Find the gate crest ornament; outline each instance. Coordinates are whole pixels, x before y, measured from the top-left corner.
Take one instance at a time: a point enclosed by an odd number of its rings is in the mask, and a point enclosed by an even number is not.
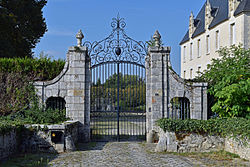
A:
[[[88,48],[88,53],[91,58],[91,65],[93,66],[101,63],[110,62],[114,62],[118,63],[123,62],[128,62],[133,63],[144,66],[145,62],[145,57],[147,54],[147,47],[145,43],[141,41],[137,41],[133,39],[126,35],[124,28],[126,27],[126,22],[125,24],[124,18],[120,18],[118,14],[117,18],[113,18],[111,23],[112,31],[110,35],[104,39],[99,41],[90,42],[88,41],[84,42],[83,46],[89,47]]]

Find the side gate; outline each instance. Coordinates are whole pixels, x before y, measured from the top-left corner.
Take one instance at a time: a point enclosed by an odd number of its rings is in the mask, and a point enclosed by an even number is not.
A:
[[[124,28],[126,25],[123,18],[118,17],[113,19],[113,22],[111,23],[112,31],[108,37],[98,42],[89,43],[88,41],[83,44],[89,48],[89,55],[91,58],[91,76],[92,80],[91,87],[90,107],[91,131],[91,141],[134,140],[145,140],[146,136],[146,89],[145,66],[145,57],[147,53],[146,45],[141,41],[136,41],[132,39],[125,34]]]

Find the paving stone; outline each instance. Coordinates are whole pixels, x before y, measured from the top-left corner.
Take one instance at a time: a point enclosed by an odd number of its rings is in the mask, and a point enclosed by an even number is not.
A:
[[[154,151],[156,144],[150,144],[135,142],[111,142],[109,143],[96,143],[96,146],[90,149],[82,148],[82,151],[78,151],[69,153],[60,154],[56,159],[52,160],[49,164],[50,167],[61,167],[65,166],[70,167],[131,167],[179,167],[204,166],[196,161],[181,157],[176,155],[156,153]]]

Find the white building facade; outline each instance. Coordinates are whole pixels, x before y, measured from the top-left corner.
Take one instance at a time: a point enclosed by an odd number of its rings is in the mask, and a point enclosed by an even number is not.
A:
[[[221,47],[242,44],[245,49],[250,48],[250,0],[207,0],[195,19],[192,12],[189,19],[189,29],[180,44],[181,48],[181,77],[187,79],[191,79],[195,78],[199,74],[196,72],[205,70],[207,66],[213,58],[219,58],[219,54],[217,52]]]

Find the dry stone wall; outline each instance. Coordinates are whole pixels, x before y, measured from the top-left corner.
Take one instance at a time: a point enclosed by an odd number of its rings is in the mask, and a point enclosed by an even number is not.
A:
[[[0,134],[0,160],[6,158],[12,154],[16,152],[18,143],[18,137],[15,130],[13,130],[5,134]]]
[[[5,134],[0,134],[0,160],[6,158],[15,153],[20,152],[41,152],[60,153],[70,151],[74,151],[76,145],[78,141],[78,129],[79,121],[69,121],[61,124],[49,125],[25,125],[25,128],[20,132],[13,130]],[[52,140],[53,137],[57,138],[57,136],[54,136],[53,133],[56,135],[60,135],[57,141]]]
[[[204,152],[217,151],[224,150],[233,153],[237,154],[242,158],[249,160],[250,160],[249,151],[250,153],[249,142],[249,141],[245,142],[245,143],[240,140],[236,141],[235,139],[227,137],[225,138],[219,136],[213,135],[204,134],[202,135],[195,133],[184,133],[186,132],[181,133],[169,132],[165,132],[161,129],[159,135],[159,140],[156,147],[155,151],[158,152],[168,151],[171,152],[180,152],[178,153],[187,152]]]

